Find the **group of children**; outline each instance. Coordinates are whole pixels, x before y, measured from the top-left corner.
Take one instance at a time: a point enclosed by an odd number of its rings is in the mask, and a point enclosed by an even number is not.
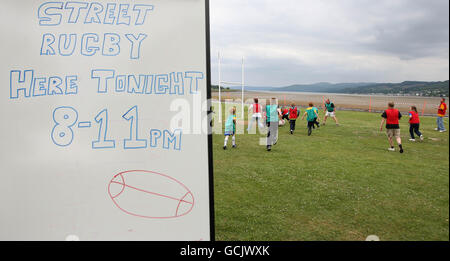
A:
[[[290,133],[293,134],[296,127],[296,121],[300,114],[300,109],[292,103],[291,106],[279,107],[276,98],[272,98],[264,110],[266,121],[265,121],[268,128],[267,139],[267,150],[270,151],[273,145],[277,144],[278,134],[278,126],[286,121],[290,122]],[[400,135],[400,121],[402,115],[393,102],[388,102],[388,108],[383,112],[380,127],[381,132],[385,126],[390,147],[387,149],[390,151],[395,151],[394,142],[395,137],[400,153],[404,152]],[[415,142],[417,137],[421,140],[425,139],[420,131],[420,118],[416,106],[411,106],[409,113],[409,125],[410,141]],[[308,136],[312,135],[312,130],[320,127],[319,109],[310,101],[301,119],[302,121],[306,116],[308,132]],[[232,138],[232,147],[236,149],[236,107],[232,107],[225,123],[225,132],[224,149],[227,149],[227,145],[230,135]],[[249,132],[255,121],[261,129],[263,126],[263,109],[256,97],[253,104],[248,109],[252,112],[247,131]],[[442,119],[446,114],[447,106],[445,103],[445,98],[442,98],[438,111],[437,126],[436,130],[442,132],[446,132]],[[322,125],[325,125],[328,117],[332,117],[338,127],[339,125],[335,112],[335,105],[328,99],[324,103],[325,111],[325,115]]]
[[[267,150],[270,151],[273,145],[277,143],[279,125],[283,125],[285,121],[289,121],[290,127],[290,133],[293,134],[296,127],[296,121],[300,115],[300,109],[293,103],[289,106],[279,107],[276,98],[272,98],[266,106],[264,111],[266,120],[265,121],[268,128],[267,139]],[[230,112],[225,122],[225,137],[223,149],[226,150],[228,141],[230,136],[232,137],[232,147],[236,149],[236,140],[235,136],[236,132],[236,107],[230,108]],[[302,121],[306,116],[308,132],[308,136],[312,135],[312,130],[320,127],[319,109],[311,102],[303,115]],[[263,109],[259,102],[258,98],[254,98],[254,103],[249,106],[249,112],[252,111],[252,116],[249,120],[247,131],[250,132],[252,126],[256,122],[259,127],[263,129]],[[337,119],[335,115],[335,105],[328,99],[325,103],[325,116],[323,124],[325,124],[327,117],[332,117],[338,126]]]

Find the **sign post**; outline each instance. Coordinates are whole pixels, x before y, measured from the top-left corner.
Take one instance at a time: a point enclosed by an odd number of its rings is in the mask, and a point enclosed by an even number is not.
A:
[[[208,0],[167,0],[109,1],[105,0],[87,1],[3,0],[0,12],[0,30],[2,34],[0,77],[2,89],[0,96],[0,112],[3,122],[0,132],[0,163],[2,167],[0,189],[0,203],[3,209],[0,218],[0,240],[189,240],[213,240],[212,207],[212,165],[208,109],[210,96]]]

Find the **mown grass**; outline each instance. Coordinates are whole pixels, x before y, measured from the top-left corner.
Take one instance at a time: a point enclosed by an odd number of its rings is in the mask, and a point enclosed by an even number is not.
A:
[[[279,127],[279,142],[269,153],[259,143],[261,135],[237,135],[238,148],[223,150],[223,135],[214,134],[213,142],[216,240],[272,241],[363,240],[369,235],[377,235],[382,240],[449,240],[449,134],[434,131],[436,118],[422,118],[421,130],[426,138],[423,142],[410,143],[407,119],[402,120],[401,128],[405,153],[387,152],[388,144],[385,131],[379,132],[380,114],[343,111],[336,113],[342,125],[337,127],[331,119],[308,138],[305,121],[298,120],[296,133],[289,135],[289,125]]]

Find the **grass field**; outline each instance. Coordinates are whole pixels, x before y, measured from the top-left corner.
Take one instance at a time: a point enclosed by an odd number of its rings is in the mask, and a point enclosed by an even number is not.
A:
[[[401,129],[405,153],[387,152],[388,144],[385,131],[379,132],[380,114],[344,111],[336,113],[342,126],[336,127],[330,118],[325,125],[307,137],[306,121],[297,120],[297,131],[290,136],[288,124],[280,128],[278,144],[269,153],[259,143],[260,135],[237,135],[237,149],[231,148],[231,138],[228,150],[223,150],[224,135],[214,134],[213,143],[216,240],[249,241],[302,241],[331,240],[364,240],[369,235],[376,235],[382,240],[449,240],[449,134],[434,131],[436,119],[422,117],[421,130],[426,139],[422,142],[409,142],[409,128],[406,117],[402,120]]]

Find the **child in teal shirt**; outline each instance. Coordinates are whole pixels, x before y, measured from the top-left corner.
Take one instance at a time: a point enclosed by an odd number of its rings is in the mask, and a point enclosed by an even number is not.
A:
[[[268,128],[267,139],[267,151],[271,151],[272,147],[272,146],[276,144],[278,140],[278,130],[279,122],[281,115],[281,110],[279,109],[277,104],[278,102],[276,98],[272,98],[269,104],[270,105],[266,105],[266,120]]]
[[[234,107],[230,110],[230,114],[227,119],[225,123],[225,131],[224,135],[225,135],[224,145],[223,149],[226,150],[227,148],[227,143],[230,135],[231,137],[232,135],[232,147],[235,148],[236,148],[235,136],[236,128],[236,107]]]
[[[314,125],[314,123],[319,119],[320,121],[318,113],[314,110],[314,105],[311,101],[309,104],[309,106],[306,110],[302,118],[302,121],[305,117],[306,115],[307,119],[308,125],[307,124],[308,130],[308,135],[309,137],[312,133],[312,129]]]
[[[314,121],[313,128],[314,130],[315,128],[315,126],[316,124],[319,129],[320,125],[318,121],[318,120],[317,116]],[[318,116],[319,112],[319,111],[317,107],[313,106],[313,110],[315,111]]]

